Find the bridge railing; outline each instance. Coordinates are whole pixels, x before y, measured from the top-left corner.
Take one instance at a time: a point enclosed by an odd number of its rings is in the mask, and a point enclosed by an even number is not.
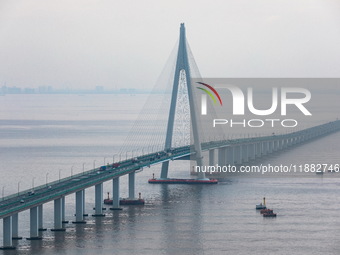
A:
[[[92,172],[96,172],[100,169],[98,168],[94,168],[96,169],[93,169],[76,174],[56,180],[42,185],[36,186],[33,188],[28,189],[21,191],[15,193],[1,198],[1,201],[10,199],[21,196],[27,194],[31,191],[33,191],[37,190],[51,186],[52,187],[56,184],[61,182],[76,178],[78,178],[84,175],[88,174]]]

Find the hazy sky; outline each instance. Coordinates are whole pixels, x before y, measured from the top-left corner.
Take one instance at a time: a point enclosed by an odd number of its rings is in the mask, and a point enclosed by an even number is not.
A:
[[[92,88],[99,85],[109,88],[122,87],[153,87],[178,39],[180,22],[185,22],[188,40],[202,76],[209,77],[340,77],[340,0],[180,0],[163,1],[155,0],[29,0],[0,0],[0,85],[30,87],[49,85],[60,88]]]

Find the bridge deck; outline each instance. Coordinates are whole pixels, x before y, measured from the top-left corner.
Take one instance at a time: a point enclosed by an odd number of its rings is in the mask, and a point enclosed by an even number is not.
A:
[[[136,158],[126,160],[119,162],[119,167],[113,168],[112,165],[106,170],[102,171],[98,168],[79,174],[56,181],[34,188],[34,194],[28,194],[32,190],[27,190],[5,197],[0,202],[0,218],[2,218],[56,199],[62,196],[68,195],[92,186],[146,167],[166,161],[183,158],[194,154],[193,146],[185,146],[174,148],[168,151],[161,151],[140,156]],[[251,138],[247,138],[230,140],[225,140],[202,143],[202,150],[205,151],[212,149],[230,146],[286,139],[293,139],[303,135],[315,134],[319,132],[317,137],[340,129],[340,121],[336,121],[284,135],[275,135]]]

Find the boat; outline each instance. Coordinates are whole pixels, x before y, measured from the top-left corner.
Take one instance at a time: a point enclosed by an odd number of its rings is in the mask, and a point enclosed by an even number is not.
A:
[[[119,204],[122,205],[143,205],[145,204],[145,200],[141,198],[141,193],[139,193],[139,198],[137,199],[120,199]],[[108,198],[104,199],[104,204],[108,205],[112,205],[113,204],[113,200],[109,198],[109,191],[108,194]]]
[[[263,217],[275,217],[278,215],[272,211],[274,210],[271,210],[268,212],[263,213]]]
[[[144,205],[145,203],[144,199],[121,199],[119,204],[122,205]]]
[[[104,198],[104,202],[103,200],[104,204],[111,205],[113,204],[113,200],[111,198],[110,200],[109,192],[107,192],[108,197],[105,199]]]
[[[262,214],[269,213],[273,213],[273,210],[271,209],[266,208],[268,209],[261,209],[260,213]]]
[[[256,205],[256,210],[259,210],[266,209],[265,198],[264,196],[263,201],[264,202]]]

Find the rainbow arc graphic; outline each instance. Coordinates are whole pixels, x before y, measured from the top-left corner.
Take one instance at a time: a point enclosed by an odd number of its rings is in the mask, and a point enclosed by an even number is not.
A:
[[[221,98],[217,91],[210,85],[202,82],[196,82],[199,84],[204,86],[208,88],[209,89],[198,87],[196,88],[199,89],[205,92],[212,100],[214,104],[217,104],[217,98],[221,106],[223,105]]]

